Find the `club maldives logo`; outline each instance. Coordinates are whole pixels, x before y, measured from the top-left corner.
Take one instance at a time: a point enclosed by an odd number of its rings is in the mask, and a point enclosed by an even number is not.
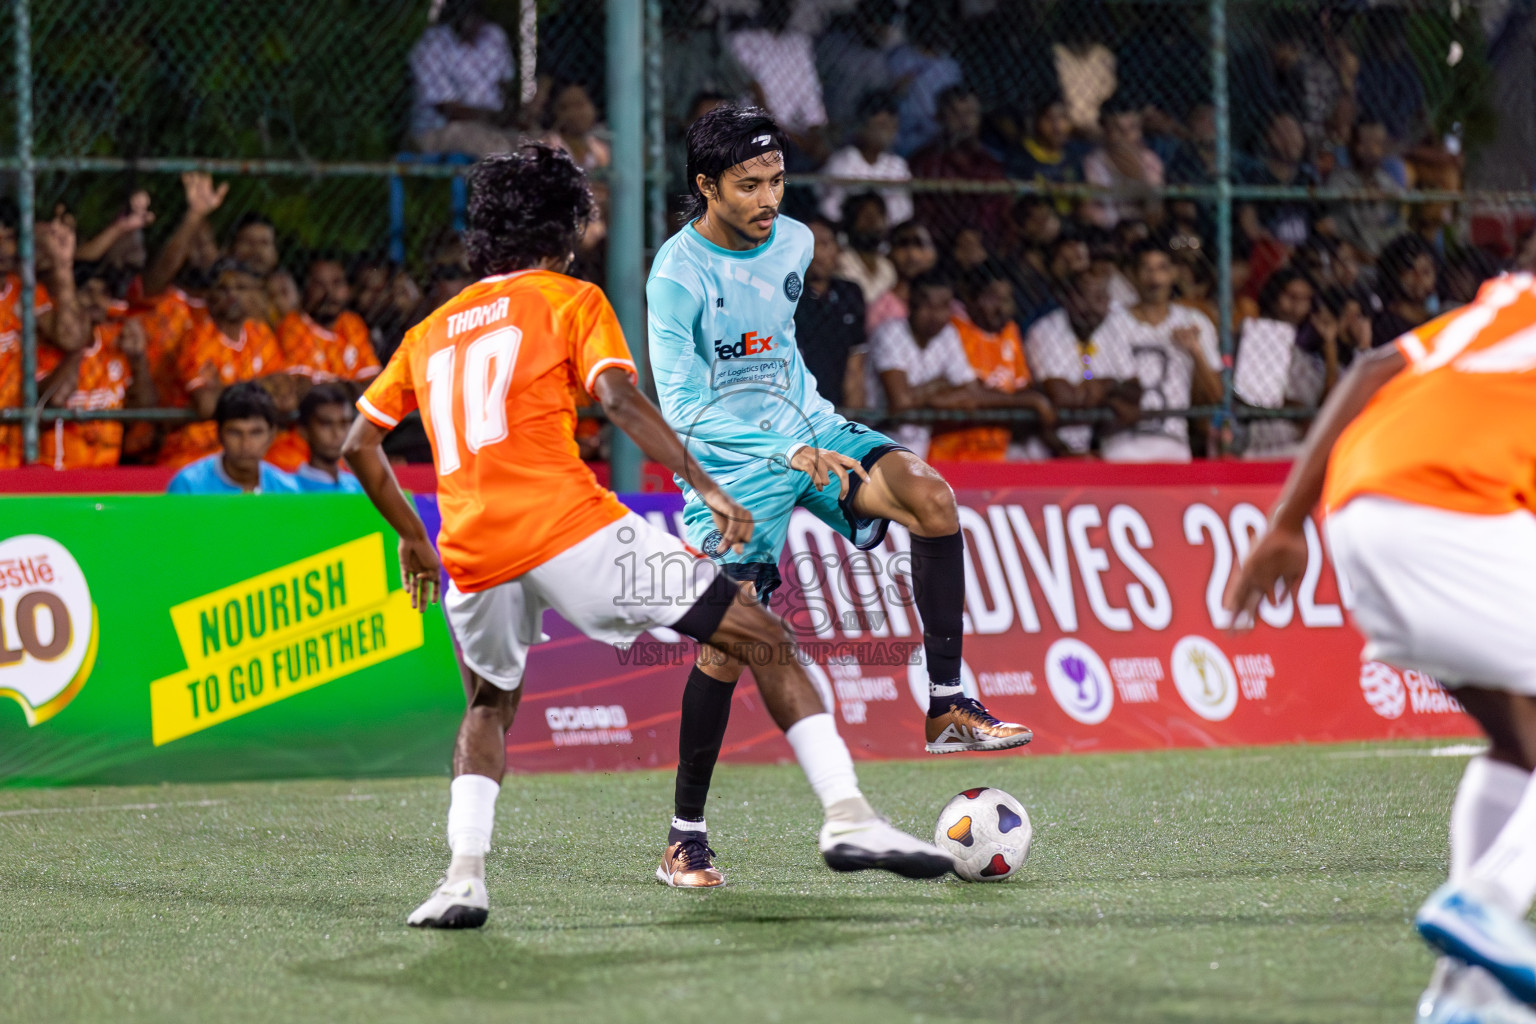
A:
[[[98,618],[83,571],[65,546],[46,536],[32,534],[13,537],[0,542],[0,694],[18,702],[29,726],[37,726],[58,714],[82,690],[95,664],[99,635]]]
[[[1373,661],[1362,663],[1360,682],[1362,693],[1366,701],[1377,714],[1389,720],[1400,718],[1407,712],[1417,715],[1430,714],[1460,714],[1464,710],[1458,701],[1432,676],[1424,672],[1410,669],[1400,670],[1384,663]]]
[[[1177,688],[1185,703],[1197,714],[1208,721],[1222,721],[1230,717],[1236,707],[1238,692],[1236,676],[1226,655],[1217,645],[1203,636],[1191,635],[1178,640],[1171,657],[1172,674]]]
[[[1060,639],[1051,645],[1046,656],[1046,678],[1053,697],[1070,717],[1083,724],[1099,724],[1107,718],[1113,708],[1114,696],[1109,674],[1103,661],[1087,644],[1074,639]]]
[[[1407,692],[1403,680],[1396,670],[1385,664],[1373,661],[1364,663],[1361,670],[1360,687],[1367,702],[1378,715],[1389,720],[1401,717],[1407,706]]]

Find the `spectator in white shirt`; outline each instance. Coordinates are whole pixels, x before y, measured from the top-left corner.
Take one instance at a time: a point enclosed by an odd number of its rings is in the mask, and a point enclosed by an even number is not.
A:
[[[516,134],[497,124],[506,107],[506,86],[516,78],[512,54],[505,30],[485,18],[480,0],[446,0],[438,24],[429,27],[410,52],[410,64],[414,93],[411,132],[414,145],[423,152],[463,152],[479,156],[511,150],[517,144]]]
[[[827,122],[821,82],[816,68],[813,42],[808,34],[787,28],[794,8],[791,0],[762,0],[760,27],[738,31],[729,36],[728,45],[733,55],[754,80],[763,106],[768,110],[796,147],[813,160],[812,167],[827,155],[821,129]]]
[[[1083,159],[1083,174],[1087,183],[1116,189],[1119,195],[1116,199],[1096,199],[1084,205],[1084,218],[1103,228],[1114,228],[1120,220],[1147,217],[1159,201],[1148,197],[1148,190],[1164,185],[1164,167],[1160,157],[1144,142],[1141,111],[1131,107],[1128,100],[1117,99],[1102,106],[1101,118],[1103,145]]]
[[[1220,361],[1215,328],[1202,312],[1171,303],[1175,272],[1168,254],[1154,242],[1144,240],[1133,247],[1128,268],[1139,297],[1134,305],[1112,308],[1097,333],[1128,345],[1141,387],[1141,410],[1180,409],[1221,401],[1222,385],[1218,369]],[[1100,451],[1107,462],[1190,462],[1189,423],[1181,416],[1162,419],[1142,419],[1132,428],[1103,438]]]
[[[822,173],[831,176],[899,181],[911,180],[911,172],[904,158],[892,151],[899,126],[896,100],[890,93],[869,93],[859,104],[860,126],[855,143],[836,151],[822,169]],[[881,191],[889,224],[900,224],[912,218],[913,204],[909,191],[903,188],[888,188]],[[824,216],[835,222],[842,220],[842,210],[848,191],[845,186],[823,187],[820,209]]]
[[[897,283],[897,274],[894,266],[886,254],[889,225],[884,201],[878,193],[864,192],[850,197],[844,204],[842,225],[847,247],[840,256],[837,270],[838,276],[853,282],[859,286],[867,307],[877,301]]]
[[[870,341],[870,359],[885,393],[888,410],[897,414],[919,409],[976,409],[982,388],[967,357],[960,335],[950,320],[956,295],[947,279],[932,272],[911,282],[909,317],[887,321],[876,330]],[[927,423],[902,423],[887,433],[923,459],[927,456],[932,430]]]
[[[1074,275],[1062,288],[1061,308],[1035,322],[1026,336],[1025,351],[1032,378],[1058,410],[1111,409],[1121,429],[1135,422],[1139,414],[1141,389],[1130,347],[1124,338],[1101,331],[1111,307],[1108,282],[1103,274],[1091,269]],[[1091,424],[1058,425],[1057,437],[1072,455],[1090,454],[1095,427]]]

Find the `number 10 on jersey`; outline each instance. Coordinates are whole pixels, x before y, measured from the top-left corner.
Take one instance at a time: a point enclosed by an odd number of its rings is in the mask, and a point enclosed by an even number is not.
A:
[[[461,462],[453,411],[454,394],[457,389],[462,395],[466,446],[471,454],[508,436],[507,398],[522,337],[521,329],[509,325],[484,335],[465,347],[462,367],[457,370],[462,378],[455,387],[457,346],[450,346],[433,353],[427,360],[426,377],[429,392],[427,408],[438,457],[438,474],[447,475],[457,470]]]

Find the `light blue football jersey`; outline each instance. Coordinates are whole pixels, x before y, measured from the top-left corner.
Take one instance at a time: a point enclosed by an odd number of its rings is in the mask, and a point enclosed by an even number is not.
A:
[[[306,463],[302,465],[291,475],[299,491],[305,493],[364,493],[361,484],[353,474],[345,470],[341,471],[337,479],[333,480],[322,471]]]
[[[647,285],[649,354],[663,414],[705,470],[721,480],[737,476],[750,467],[784,474],[788,459],[802,444],[816,446],[845,422],[818,390],[797,349],[794,316],[815,239],[806,225],[780,215],[768,240],[756,248],[741,252],[724,249],[703,238],[691,224],[669,239],[657,254]],[[693,495],[685,480],[677,480],[686,497]]]
[[[243,488],[229,477],[222,465],[222,452],[217,452],[184,466],[169,483],[167,494],[244,494]],[[263,462],[259,469],[259,484],[254,494],[300,494],[300,489],[293,477],[270,464]]]

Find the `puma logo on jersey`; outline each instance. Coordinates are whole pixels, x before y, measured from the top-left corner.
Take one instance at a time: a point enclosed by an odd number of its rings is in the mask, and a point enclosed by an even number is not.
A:
[[[758,355],[772,351],[773,336],[759,336],[756,331],[742,333],[741,340],[733,345],[717,340],[714,346],[717,357],[723,359],[740,358],[745,356]]]
[[[447,317],[447,336],[451,338],[461,333],[505,319],[510,308],[510,298],[504,297],[491,302],[471,308],[463,312],[452,314]]]

